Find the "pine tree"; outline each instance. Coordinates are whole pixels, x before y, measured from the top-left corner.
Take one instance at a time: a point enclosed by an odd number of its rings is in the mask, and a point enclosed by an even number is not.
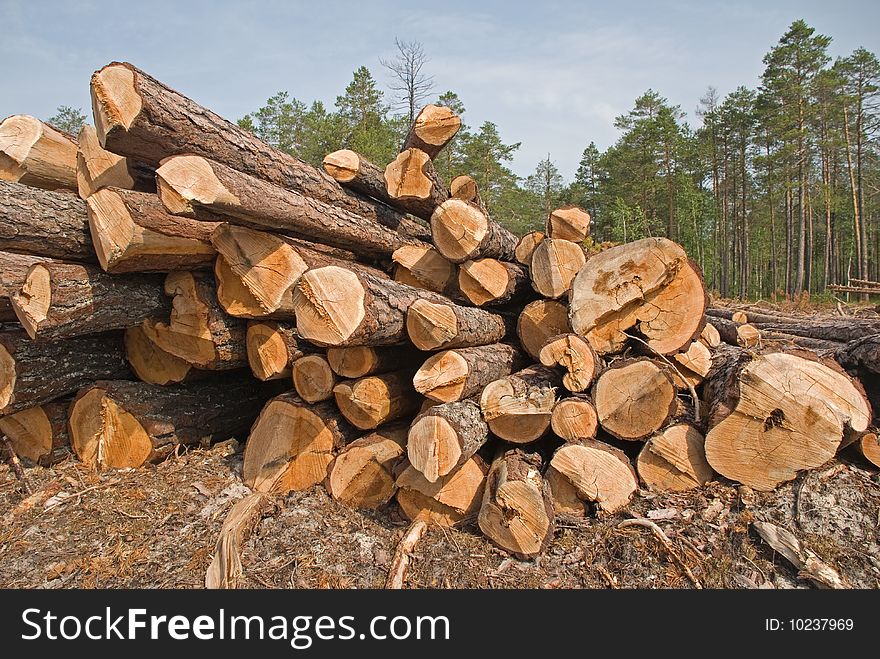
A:
[[[46,120],[47,123],[58,129],[74,136],[76,136],[86,122],[86,116],[81,109],[70,107],[72,106],[61,105],[56,110],[56,114]]]

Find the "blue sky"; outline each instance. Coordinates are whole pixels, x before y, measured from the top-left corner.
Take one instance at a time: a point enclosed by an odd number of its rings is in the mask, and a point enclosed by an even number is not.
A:
[[[367,65],[383,85],[388,82],[378,58],[393,56],[395,36],[422,42],[430,58],[427,71],[434,76],[438,93],[450,89],[459,93],[467,109],[464,119],[470,126],[494,120],[506,142],[523,142],[512,168],[524,176],[549,152],[567,180],[573,175],[582,150],[592,139],[603,149],[616,140],[613,117],[627,111],[636,97],[650,87],[682,107],[691,122],[699,98],[711,84],[724,95],[742,84],[756,87],[763,67],[761,59],[794,19],[801,18],[832,39],[831,55],[847,55],[859,45],[880,53],[880,3],[826,0],[721,2],[713,0],[586,2],[428,2],[364,0],[358,2],[300,1],[229,2],[225,1],[67,2],[0,0],[0,117],[25,112],[45,119],[62,103],[89,110],[88,83],[91,72],[113,60],[127,60],[229,119],[237,119],[283,88],[304,101],[320,99],[331,106],[357,66]]]

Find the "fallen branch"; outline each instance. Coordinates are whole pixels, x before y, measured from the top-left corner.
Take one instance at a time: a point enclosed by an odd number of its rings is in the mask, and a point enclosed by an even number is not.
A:
[[[387,589],[402,589],[406,570],[410,562],[411,558],[410,554],[427,529],[427,522],[418,520],[412,523],[396,548],[389,572],[385,587]]]
[[[783,528],[767,522],[755,521],[752,525],[764,541],[798,569],[798,578],[805,578],[810,580],[820,587],[832,589],[845,589],[851,587],[836,570],[824,562],[813,552],[805,546],[789,531]]]
[[[657,524],[650,520],[643,518],[637,518],[633,519],[625,520],[618,524],[618,528],[624,528],[634,526],[639,526],[647,528],[653,532],[667,551],[681,568],[693,584],[696,589],[702,589],[702,586],[690,569],[674,549],[671,541],[665,533]]]

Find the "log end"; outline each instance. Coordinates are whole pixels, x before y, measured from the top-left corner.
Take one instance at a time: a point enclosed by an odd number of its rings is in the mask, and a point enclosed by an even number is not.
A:
[[[600,510],[606,513],[613,513],[626,506],[638,487],[636,475],[626,455],[617,449],[594,440],[587,440],[581,444],[568,444],[559,448],[551,460],[551,466],[575,489],[577,496],[583,500],[594,502]]]
[[[294,362],[292,366],[292,378],[294,386],[299,396],[308,403],[316,403],[330,398],[333,394],[333,389],[336,383],[336,378],[326,358],[322,355],[315,354],[302,357]]]
[[[15,359],[1,343],[0,345],[0,414],[2,414],[6,408],[13,400],[17,376]]]
[[[600,424],[609,433],[622,440],[643,440],[661,428],[676,408],[676,388],[666,369],[648,359],[624,360],[603,372],[597,381],[594,390],[594,401]]]
[[[42,135],[44,125],[40,120],[28,115],[15,115],[5,118],[0,125],[0,180],[19,182],[28,172],[26,164],[32,149]]]
[[[465,261],[460,265],[458,279],[459,289],[472,304],[479,306],[491,303],[505,295],[510,284],[510,274],[506,267],[499,260],[488,258]]]
[[[470,369],[466,360],[454,350],[448,350],[432,356],[419,368],[413,379],[413,384],[417,392],[432,400],[440,402],[450,402],[459,400],[465,388]]]
[[[410,148],[402,151],[385,169],[384,176],[387,192],[392,199],[405,200],[425,200],[430,199],[434,185],[432,178],[424,173],[423,169],[430,161],[428,154],[418,148]]]
[[[113,400],[100,385],[95,385],[80,393],[72,404],[69,421],[71,445],[75,453],[83,463],[99,471],[114,468],[134,468],[142,466],[153,454],[153,444],[147,432],[138,420]]]
[[[360,156],[355,152],[347,149],[343,149],[332,152],[324,157],[323,162],[323,168],[332,178],[341,183],[351,182],[356,176],[360,168]]]
[[[443,417],[427,414],[422,416],[411,426],[406,447],[408,458],[413,467],[423,474],[429,482],[434,483],[441,477],[449,473],[458,463],[461,456],[461,447],[454,427]]]
[[[118,261],[124,260],[136,239],[142,238],[141,232],[131,216],[130,212],[118,193],[107,187],[95,192],[86,199],[87,210],[90,232],[97,257],[103,270],[111,273]]]
[[[101,147],[106,148],[108,134],[118,130],[123,132],[128,130],[142,110],[143,102],[136,85],[136,74],[132,67],[125,63],[114,62],[94,73],[91,79],[90,89],[93,114]]]
[[[35,339],[43,322],[47,319],[52,300],[51,276],[48,268],[38,263],[29,268],[25,280],[20,289],[11,295],[11,302],[14,312],[31,339]]]
[[[355,272],[336,266],[329,266],[308,271],[300,277],[295,290],[293,300],[298,330],[304,338],[321,345],[330,346],[341,345],[354,333],[364,319],[366,290]]]
[[[422,142],[437,147],[441,147],[449,142],[455,135],[461,127],[461,119],[450,108],[433,104],[428,104],[420,111],[414,122],[413,131]]]
[[[27,459],[34,463],[39,463],[41,459],[50,454],[53,448],[53,431],[51,423],[41,405],[23,410],[11,415],[0,417],[0,433],[7,436],[17,456]]]
[[[224,186],[215,173],[209,161],[203,157],[192,155],[180,155],[166,158],[156,171],[157,191],[164,206],[170,213],[180,215],[192,215],[196,206],[224,206],[233,208],[241,205],[240,200]]]
[[[714,472],[706,460],[705,451],[705,438],[690,424],[674,424],[648,439],[638,457],[636,465],[639,477],[651,490],[666,492],[676,492],[690,490],[701,486],[713,479]]]
[[[460,263],[474,257],[489,230],[488,218],[477,206],[461,200],[452,198],[442,203],[435,209],[430,221],[432,235],[435,246],[442,255],[451,261]]]
[[[137,377],[141,380],[148,383],[163,386],[183,382],[193,370],[193,366],[186,361],[167,352],[151,341],[140,326],[136,326],[126,329],[124,339],[126,356],[131,367]]]
[[[246,346],[249,365],[254,376],[263,381],[280,379],[291,376],[291,369],[287,344],[282,334],[279,333],[273,325],[256,322],[248,325],[246,337]]]
[[[551,337],[571,332],[567,307],[559,301],[542,299],[534,301],[525,306],[521,312],[517,322],[517,333],[523,348],[535,361],[540,361],[540,350]]]
[[[547,233],[550,238],[566,240],[578,243],[583,242],[589,235],[591,218],[589,213],[579,207],[571,205],[552,211],[547,222]]]
[[[406,313],[406,327],[409,338],[416,347],[421,350],[435,350],[445,345],[458,335],[458,322],[453,310],[448,305],[436,304],[423,299],[418,299],[409,308]]]

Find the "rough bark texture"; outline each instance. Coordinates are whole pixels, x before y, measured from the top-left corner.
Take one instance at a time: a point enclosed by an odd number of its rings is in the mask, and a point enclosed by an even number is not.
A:
[[[488,427],[482,418],[479,404],[472,400],[462,400],[434,406],[418,415],[413,421],[408,434],[406,449],[410,464],[424,475],[429,482],[434,483],[441,477],[447,475],[472,457],[488,439]]]
[[[31,266],[37,263],[44,262],[47,258],[26,254],[21,254],[0,251],[0,322],[18,321],[11,305],[10,298],[22,285]]]
[[[347,505],[359,508],[376,509],[388,503],[397,491],[394,474],[394,470],[405,457],[405,446],[408,426],[400,424],[378,430],[347,445],[341,450],[329,467],[325,484],[328,491],[333,498]]]
[[[21,287],[11,298],[14,311],[31,338],[40,338],[49,340],[126,328],[149,319],[159,318],[168,314],[171,306],[163,291],[162,277],[157,275],[145,276],[110,276],[96,267],[52,262],[44,262],[33,265]]]
[[[26,185],[50,190],[61,189],[77,190],[76,171],[77,144],[74,138],[33,117],[26,115],[13,115],[0,122],[0,180],[13,181]]]
[[[518,240],[516,236],[493,220],[479,206],[457,199],[452,198],[438,206],[431,217],[431,232],[434,244],[441,253],[452,262],[458,263],[483,257],[512,261]]]
[[[540,361],[540,351],[550,338],[571,332],[569,321],[568,310],[565,305],[558,301],[541,299],[531,302],[522,309],[517,321],[517,333],[524,351],[536,361]]]
[[[449,194],[436,172],[428,154],[416,148],[408,148],[401,152],[385,169],[384,176],[388,197],[391,203],[403,211],[410,213],[425,220],[430,220],[435,209],[449,198]]]
[[[419,408],[422,400],[413,388],[412,381],[413,370],[406,369],[388,373],[369,376],[355,380],[349,380],[338,383],[333,390],[337,406],[341,412],[350,423],[363,430],[371,430],[385,423],[414,414]]]
[[[444,106],[429,104],[422,109],[417,116],[404,142],[402,149],[416,148],[425,152],[432,159],[451,141],[461,127],[461,120],[452,110]]]
[[[600,511],[611,514],[626,506],[638,487],[636,473],[626,455],[620,450],[596,440],[587,439],[577,444],[567,444],[561,447],[555,452],[550,464],[554,470],[573,486],[577,496],[581,500],[593,502]]]
[[[827,317],[818,318],[789,316],[766,313],[716,308],[709,308],[706,313],[714,324],[715,319],[725,319],[733,322],[733,315],[742,314],[747,320],[745,321],[762,331],[766,330],[821,340],[844,342],[852,341],[880,333],[880,321],[871,319],[847,318],[836,319]]]
[[[248,361],[253,375],[259,380],[272,380],[290,377],[293,362],[320,349],[301,339],[293,323],[271,321],[249,322],[247,326],[246,342]]]
[[[32,341],[23,330],[0,330],[0,414],[9,414],[57,399],[99,379],[132,377],[125,358],[122,332],[111,332],[53,341]]]
[[[156,192],[155,169],[144,163],[111,153],[101,147],[95,128],[85,124],[78,135],[78,152],[76,156],[76,177],[79,196],[84,200],[102,188],[109,187],[152,193]]]
[[[256,383],[236,377],[226,377],[174,387],[162,387],[141,382],[119,381],[100,381],[79,391],[70,409],[70,430],[73,449],[82,462],[100,471],[111,468],[139,467],[146,462],[166,458],[177,446],[201,444],[234,436],[242,438],[269,397],[277,391],[277,386]]]
[[[590,398],[584,394],[576,396],[565,398],[556,403],[553,409],[551,417],[551,427],[555,435],[568,442],[578,442],[595,437],[599,427],[597,414]]]
[[[413,367],[424,358],[423,354],[409,347],[401,346],[378,348],[363,346],[355,346],[339,348],[329,348],[326,353],[330,366],[336,374],[344,378],[354,379],[369,375],[381,373]]]
[[[589,235],[591,217],[586,211],[575,206],[565,206],[550,213],[547,222],[547,235],[553,239],[558,239],[580,243],[586,240]]]
[[[485,258],[465,262],[460,265],[458,279],[458,288],[468,301],[477,306],[506,304],[528,292],[529,271],[520,264]]]
[[[429,482],[421,472],[405,461],[400,466],[396,482],[399,489],[396,498],[401,509],[409,519],[435,523],[443,527],[456,525],[473,516],[479,510],[483,495],[488,467],[477,454],[446,476],[440,478],[434,483]]]
[[[535,365],[495,381],[485,387],[480,397],[480,406],[491,431],[499,437],[513,443],[522,444],[531,442],[541,438],[549,430],[552,410],[556,402],[556,392],[561,383],[561,375],[552,369],[539,365]]]
[[[124,339],[127,359],[132,370],[138,379],[151,384],[163,386],[193,381],[207,376],[208,372],[197,369],[188,362],[163,350],[149,339],[141,326],[126,328]]]
[[[541,476],[541,458],[536,454],[527,454],[520,450],[513,450],[505,453],[494,460],[488,476],[478,520],[481,531],[495,544],[519,558],[525,559],[535,557],[545,549],[551,540],[555,529],[553,504],[549,485]]]
[[[452,303],[438,303],[423,299],[415,301],[409,308],[406,315],[406,328],[409,339],[419,350],[437,350],[470,347],[495,343],[500,341],[511,332],[513,321],[512,316],[456,305]]]
[[[515,249],[515,259],[521,264],[530,267],[532,257],[536,248],[545,239],[545,233],[538,231],[532,231],[527,233],[519,240]]]
[[[70,442],[68,432],[68,409],[72,400],[66,398],[53,401],[6,416],[0,416],[0,432],[8,437],[17,456],[45,467],[53,465],[67,458],[70,454]]]
[[[519,349],[511,345],[498,343],[489,345],[444,351],[427,359],[412,378],[416,391],[429,398],[440,402],[449,402],[466,399],[479,393],[487,385],[495,380],[520,370],[527,364],[527,358]]]
[[[103,188],[86,199],[90,232],[99,263],[104,270],[113,274],[135,272],[163,272],[207,268],[213,264],[216,252],[209,239],[218,223],[200,221],[174,216],[167,212],[156,195],[117,188]]]
[[[314,403],[329,399],[333,396],[333,392],[337,379],[325,356],[320,354],[311,354],[294,361],[292,365],[292,378],[295,390],[302,399],[309,403]]]
[[[697,429],[688,424],[674,424],[649,438],[639,455],[636,463],[639,477],[652,490],[666,492],[686,491],[704,485],[713,478],[714,472],[706,460],[705,451],[705,438]]]
[[[592,347],[584,338],[574,334],[561,334],[548,339],[539,352],[539,360],[542,365],[550,367],[559,366],[565,370],[562,380],[563,387],[574,393],[579,393],[587,390],[590,386],[602,367],[601,361]]]
[[[0,181],[0,249],[78,262],[93,263],[97,262],[90,235],[85,203],[74,195],[63,192],[54,192],[33,188],[22,184]]]
[[[542,296],[553,299],[562,297],[567,294],[575,277],[587,261],[582,246],[570,241],[557,238],[545,238],[534,250],[530,263],[530,274],[533,287]]]

